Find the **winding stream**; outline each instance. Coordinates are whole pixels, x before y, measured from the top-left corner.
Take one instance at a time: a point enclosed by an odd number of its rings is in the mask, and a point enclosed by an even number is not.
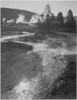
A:
[[[50,47],[48,43],[45,42],[47,41],[44,41],[41,43],[24,42],[22,41],[14,41],[14,42],[23,44],[27,45],[31,45],[33,48],[33,50],[28,52],[27,53],[27,59],[25,54],[24,58],[25,60],[30,59],[29,63],[30,61],[31,65],[33,61],[32,61],[34,58],[34,62],[39,61],[38,65],[40,63],[41,65],[40,66],[42,67],[42,71],[39,71],[36,76],[30,79],[29,80],[26,76],[21,78],[19,82],[12,90],[10,93],[11,94],[7,97],[10,99],[23,100],[29,99],[30,100],[34,99],[38,98],[36,99],[42,98],[41,93],[46,91],[50,88],[53,89],[54,85],[55,84],[58,88],[59,86],[62,82],[58,83],[58,82],[56,83],[54,83],[54,80],[58,79],[58,77],[64,72],[67,62],[65,58],[64,60],[64,56],[67,55],[76,54],[75,49],[69,50],[65,48],[67,47],[60,47],[54,48]],[[3,37],[2,42],[4,39]],[[37,65],[38,64],[34,65],[37,66]],[[10,92],[6,93],[9,94],[9,93]],[[40,61],[38,60],[41,59]],[[17,36],[16,38],[18,38]],[[37,55],[37,59],[36,57]],[[9,37],[8,38],[9,40]]]

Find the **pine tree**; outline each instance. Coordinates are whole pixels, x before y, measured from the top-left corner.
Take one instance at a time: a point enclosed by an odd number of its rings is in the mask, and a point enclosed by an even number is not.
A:
[[[63,23],[63,18],[64,20],[62,12],[59,12],[57,16],[57,21],[61,26]]]
[[[73,13],[71,9],[69,9],[68,13],[67,11],[67,16],[66,17],[67,21],[69,21],[73,19],[74,17],[73,18]]]
[[[48,3],[45,7],[44,11],[43,12],[44,17],[49,16],[50,18],[51,14],[51,8],[49,4]]]
[[[67,13],[66,20],[65,24],[67,29],[68,29],[69,32],[76,32],[76,23],[74,19],[73,13],[71,9],[69,9],[69,11]]]
[[[42,23],[38,23],[38,26],[40,30],[44,30],[44,32],[48,34],[49,33],[50,35],[51,31],[54,32],[55,22],[55,17],[53,13],[51,13],[51,8],[49,4],[48,3],[45,7],[44,11],[41,16],[45,19],[44,20]]]

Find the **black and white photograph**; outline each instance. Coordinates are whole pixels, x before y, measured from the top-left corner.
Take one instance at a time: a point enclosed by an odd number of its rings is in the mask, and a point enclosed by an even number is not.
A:
[[[63,100],[68,100],[73,99],[71,100],[76,100],[76,48],[76,31],[77,11],[77,1],[72,0],[64,0],[60,1],[56,0],[1,0],[1,7],[0,5],[1,11],[1,25],[0,44],[1,52],[0,56],[1,74],[1,100],[37,100],[48,99],[46,100],[52,99],[50,100],[56,99],[60,100],[65,99]]]

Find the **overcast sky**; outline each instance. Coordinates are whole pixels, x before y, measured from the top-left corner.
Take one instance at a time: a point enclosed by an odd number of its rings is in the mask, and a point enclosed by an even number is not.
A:
[[[56,15],[59,14],[57,13],[61,11],[65,17],[66,15],[68,10],[71,9],[73,11],[73,15],[77,15],[77,1],[53,1],[49,0],[49,1],[44,0],[46,1],[42,0],[37,1],[39,0],[34,1],[36,0],[32,1],[34,0],[27,0],[29,1],[25,0],[26,1],[20,0],[2,0],[1,3],[1,7],[13,8],[26,10],[34,12],[41,14],[43,11],[45,7],[45,5],[49,3],[51,7],[51,11]]]

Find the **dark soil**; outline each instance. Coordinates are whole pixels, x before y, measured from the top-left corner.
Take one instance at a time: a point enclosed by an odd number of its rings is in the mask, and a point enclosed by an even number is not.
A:
[[[46,99],[76,99],[76,55],[68,55],[64,57],[66,58],[68,63],[67,62],[66,68],[64,72],[61,76],[62,77],[59,77],[57,81],[59,82],[63,81],[61,85],[57,88],[57,86],[54,87],[53,90],[48,90],[46,95],[45,96]]]

